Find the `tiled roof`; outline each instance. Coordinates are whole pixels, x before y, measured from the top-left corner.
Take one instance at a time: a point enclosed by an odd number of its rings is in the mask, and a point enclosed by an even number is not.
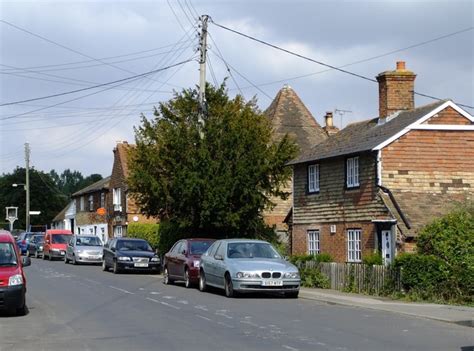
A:
[[[65,219],[65,215],[67,211],[71,204],[71,202],[70,202],[54,217],[53,222],[61,221]]]
[[[378,124],[378,118],[363,121],[351,124],[334,135],[303,153],[299,158],[289,163],[295,164],[356,153],[370,150],[385,141],[447,101],[443,100],[408,111],[401,112],[392,118],[389,117],[384,124]]]
[[[98,191],[104,189],[108,189],[110,178],[110,176],[107,177],[102,179],[72,194],[72,198],[73,197],[93,192]]]
[[[287,134],[292,136],[302,152],[314,146],[327,138],[327,134],[316,121],[312,114],[306,107],[296,93],[291,87],[285,85],[277,94],[275,98],[270,105],[264,112],[264,113],[270,120],[274,129],[274,137],[277,141],[282,138]]]

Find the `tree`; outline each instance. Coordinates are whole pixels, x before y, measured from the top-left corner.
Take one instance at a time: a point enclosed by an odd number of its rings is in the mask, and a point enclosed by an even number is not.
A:
[[[60,176],[55,170],[50,170],[49,175],[52,179],[59,190],[68,197],[69,197],[74,193],[102,179],[102,176],[99,174],[92,174],[84,178],[81,172],[77,171],[72,171],[66,168]]]
[[[291,177],[291,169],[284,165],[297,155],[297,145],[287,136],[278,142],[272,142],[272,131],[270,122],[257,108],[255,99],[246,103],[240,95],[229,99],[224,83],[219,87],[206,86],[206,92],[208,112],[201,128],[198,122],[198,90],[188,89],[176,94],[170,101],[160,104],[153,120],[142,116],[141,125],[135,129],[136,148],[131,149],[130,162],[129,190],[144,213],[150,216],[158,216],[163,221],[171,221],[191,235],[204,235],[214,237],[268,237],[273,231],[263,224],[262,211],[275,205],[270,200],[272,196],[286,198],[289,194],[282,190]]]
[[[52,220],[64,207],[67,203],[68,197],[63,194],[59,191],[50,175],[40,171],[31,168],[29,173],[30,183],[30,209],[34,211],[38,210],[41,211],[41,215],[30,216],[30,222],[32,225],[39,224],[50,224]],[[15,228],[25,228],[25,214],[26,193],[22,186],[15,188],[11,185],[15,183],[25,183],[26,169],[17,167],[11,174],[3,174],[0,178],[0,208],[3,212],[6,206],[13,206],[18,207],[18,220],[14,223]]]

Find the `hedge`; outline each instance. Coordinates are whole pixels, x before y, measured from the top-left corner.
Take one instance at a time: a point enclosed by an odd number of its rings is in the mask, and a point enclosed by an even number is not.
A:
[[[154,249],[158,248],[159,244],[159,224],[149,223],[129,223],[127,230],[127,235],[128,237],[144,239],[147,240],[152,247]]]

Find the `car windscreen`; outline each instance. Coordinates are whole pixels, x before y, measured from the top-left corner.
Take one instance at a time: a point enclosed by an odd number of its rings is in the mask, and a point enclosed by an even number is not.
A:
[[[101,241],[98,237],[92,236],[90,237],[77,237],[76,240],[76,245],[79,246],[102,246],[102,242]]]
[[[31,241],[35,243],[43,243],[44,241],[44,236],[34,236]]]
[[[190,244],[190,254],[195,255],[201,255],[205,252],[206,252],[208,248],[212,245],[213,242],[211,241],[191,241]]]
[[[280,259],[281,257],[278,253],[270,244],[266,243],[244,242],[240,242],[236,243],[229,243],[227,249],[227,257],[232,259],[233,258],[259,258],[276,259]]]
[[[17,260],[17,256],[14,247],[11,243],[0,243],[0,266],[15,266],[18,264]]]
[[[116,246],[117,250],[126,251],[126,250],[141,251],[153,251],[151,247],[146,241],[142,240],[118,240]]]
[[[67,244],[69,241],[71,237],[71,235],[63,234],[53,234],[55,235],[51,235],[53,244]]]

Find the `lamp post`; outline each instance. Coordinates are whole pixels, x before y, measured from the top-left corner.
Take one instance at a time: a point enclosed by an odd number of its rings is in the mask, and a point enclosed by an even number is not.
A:
[[[29,186],[26,184],[19,183],[15,183],[11,185],[14,187],[23,186],[25,191],[26,191],[26,226],[25,230],[28,231],[29,231],[30,219],[30,211]]]

